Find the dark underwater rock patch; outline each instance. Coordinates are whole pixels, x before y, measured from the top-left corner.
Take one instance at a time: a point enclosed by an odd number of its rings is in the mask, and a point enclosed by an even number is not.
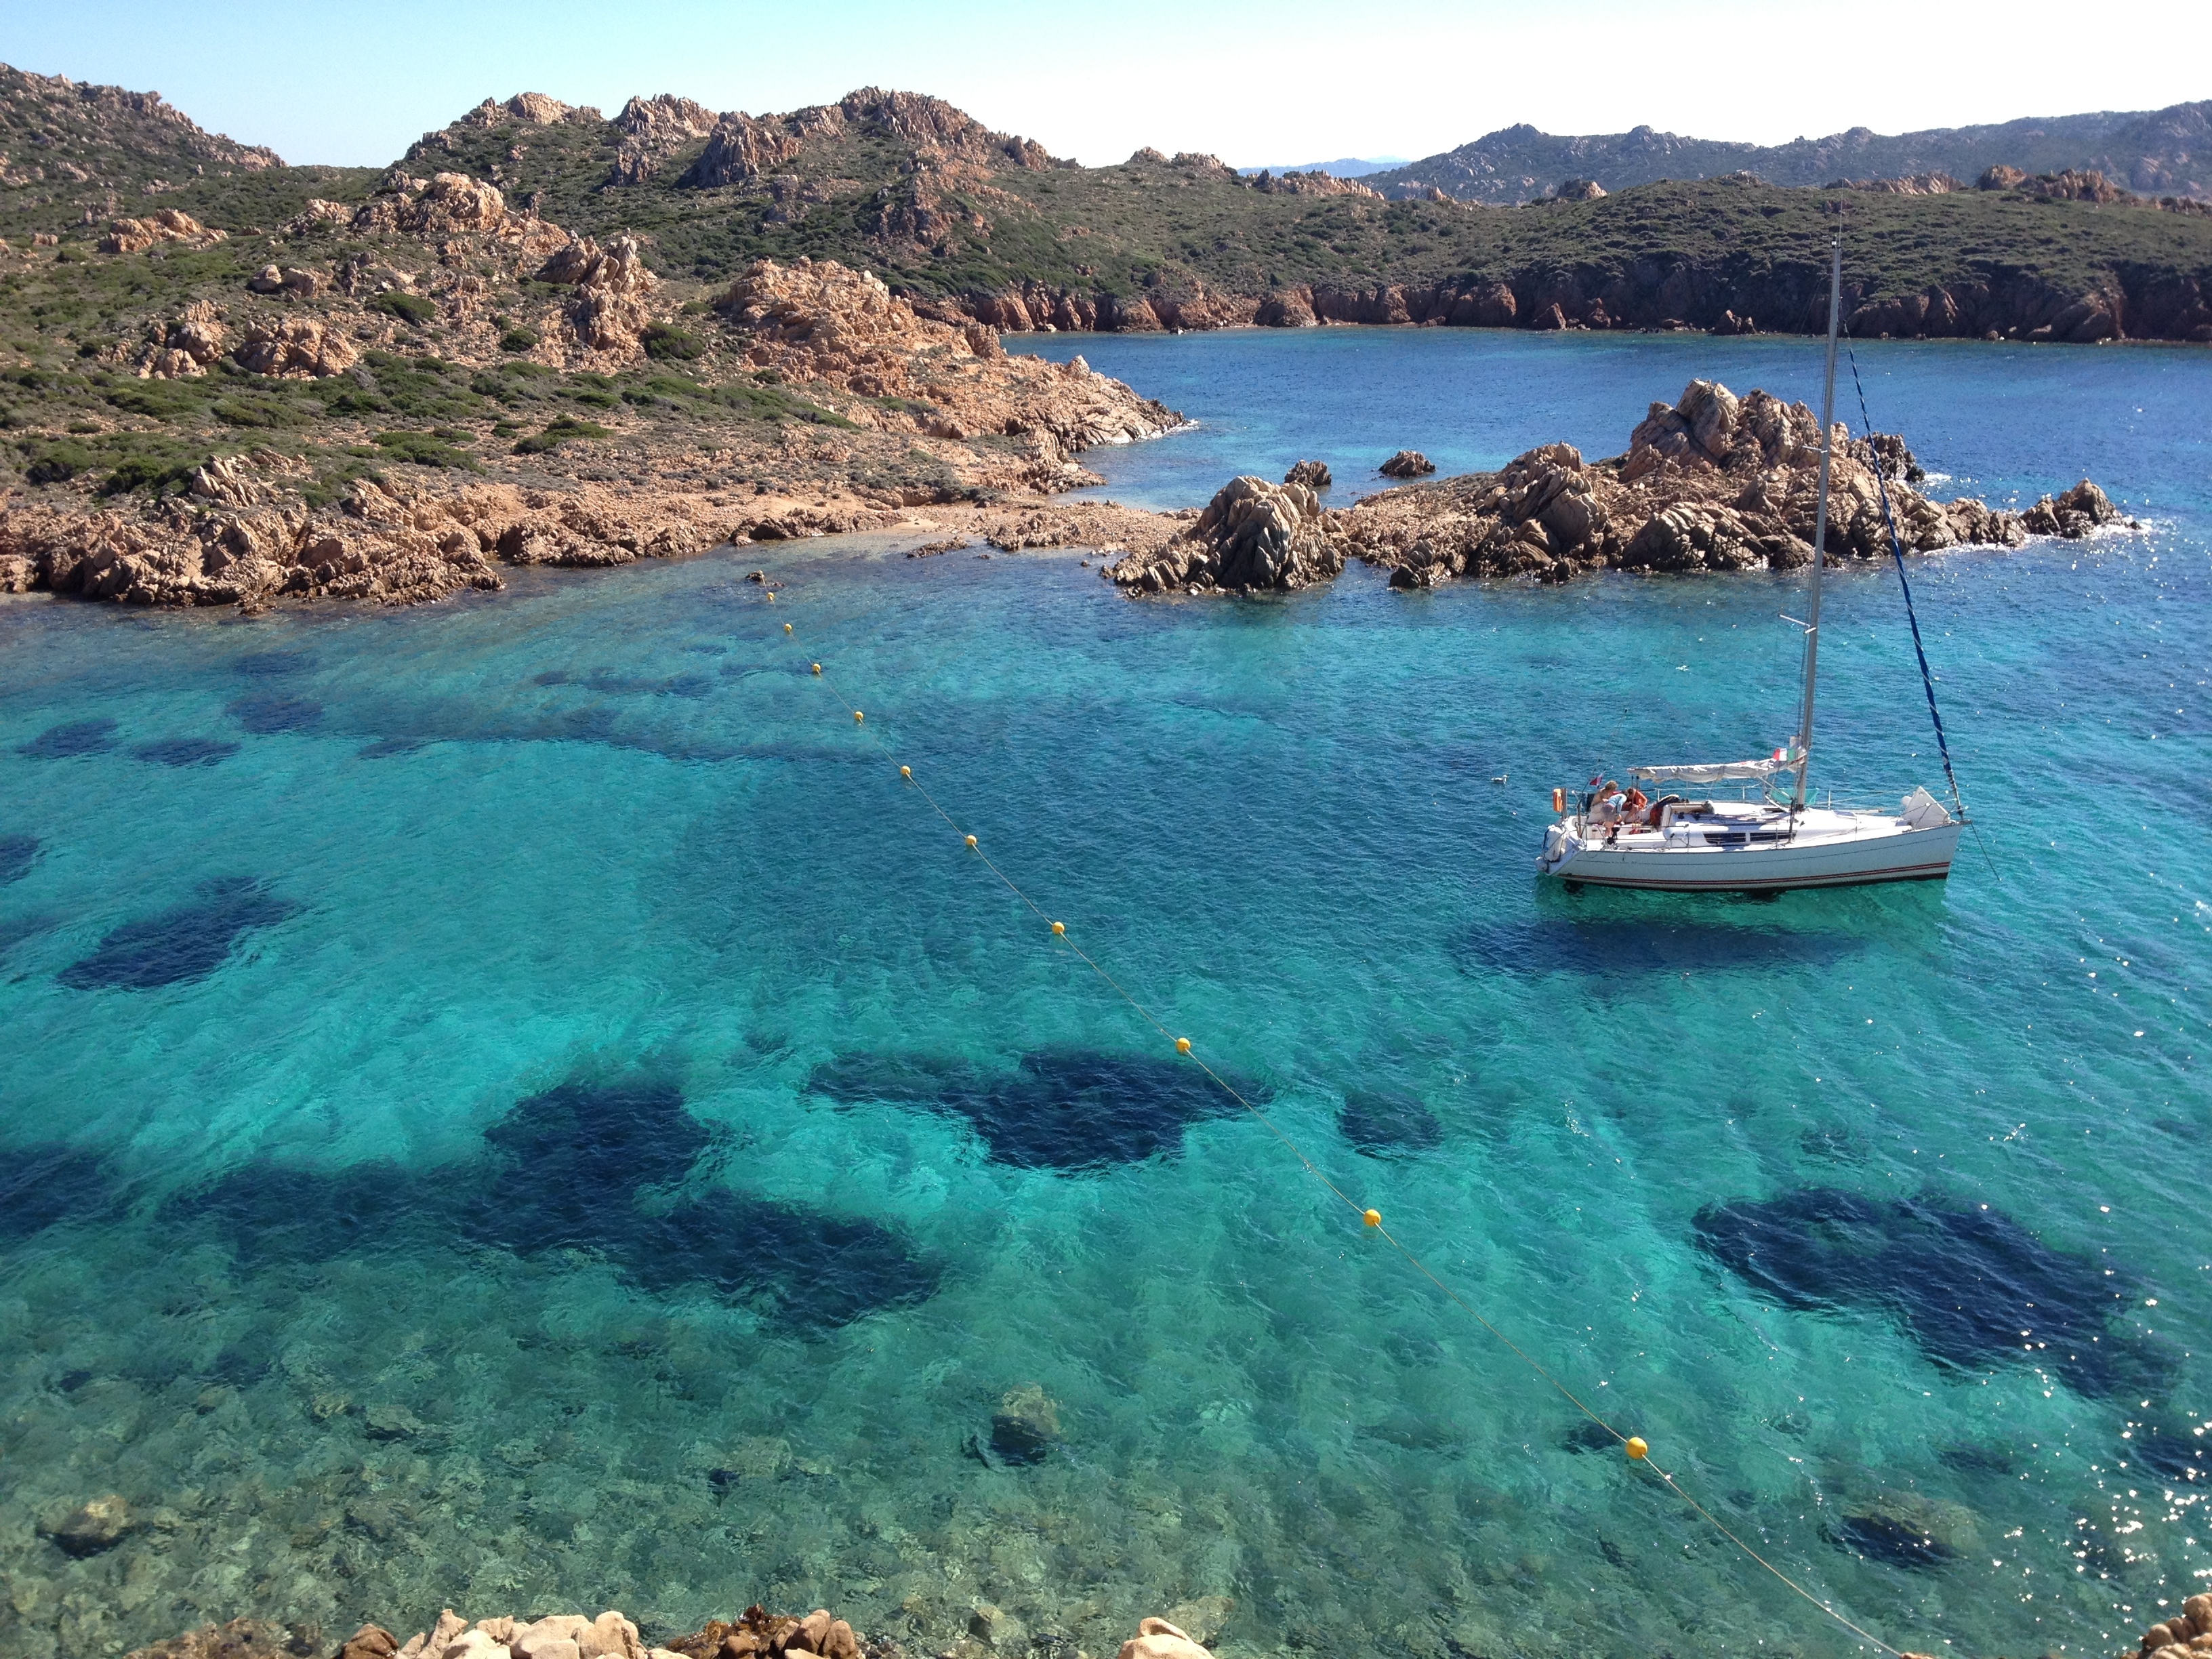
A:
[[[314,699],[274,692],[252,694],[235,700],[227,706],[227,710],[247,732],[263,735],[310,730],[319,725],[324,714],[324,706]]]
[[[1443,1127],[1425,1103],[1407,1091],[1385,1090],[1348,1090],[1338,1119],[1340,1131],[1355,1148],[1370,1157],[1386,1158],[1426,1151],[1442,1144]]]
[[[1832,1534],[1835,1542],[1852,1553],[1881,1564],[1921,1571],[1937,1569],[1955,1559],[1955,1553],[1932,1533],[1887,1514],[1847,1515],[1836,1523]]]
[[[41,759],[72,758],[100,754],[113,749],[118,727],[115,720],[103,717],[64,723],[50,727],[19,747],[17,752],[27,758]]]
[[[306,672],[313,666],[313,659],[307,652],[296,650],[270,650],[241,655],[231,663],[232,672],[243,677],[262,678],[284,677]]]
[[[58,976],[64,984],[77,989],[146,989],[201,979],[218,969],[244,933],[282,922],[299,912],[299,906],[270,892],[261,882],[244,878],[225,878],[201,883],[198,899],[118,927],[108,933],[92,954],[62,969]]]
[[[59,926],[66,918],[56,913],[34,912],[9,916],[0,916],[0,955],[3,955],[21,942]]]
[[[303,1170],[258,1158],[167,1200],[161,1218],[173,1224],[189,1222],[207,1224],[225,1237],[242,1261],[258,1267],[285,1262],[320,1263],[366,1247],[387,1248],[433,1240],[441,1232],[429,1210],[431,1187],[422,1176],[391,1161],[370,1161],[333,1172]]]
[[[506,1161],[490,1182],[493,1209],[526,1206],[529,1239],[548,1244],[586,1243],[599,1226],[598,1214],[610,1189],[628,1196],[641,1189],[680,1183],[711,1143],[710,1131],[685,1109],[682,1091],[672,1083],[652,1079],[626,1079],[611,1082],[573,1080],[521,1100],[485,1132],[486,1145]]]
[[[1698,1246],[1754,1288],[1800,1312],[1875,1312],[1896,1320],[1934,1362],[1960,1370],[1979,1371],[2001,1363],[2048,1367],[2081,1394],[2100,1398],[2157,1390],[2168,1369],[2156,1352],[2107,1324],[2108,1316],[2132,1296],[2131,1284],[2094,1261],[2052,1249],[2004,1213],[1982,1206],[1957,1206],[1931,1199],[1887,1200],[1831,1188],[1808,1188],[1766,1200],[1711,1204],[1698,1212],[1693,1223]]]
[[[714,680],[702,673],[685,673],[659,678],[626,675],[602,667],[579,675],[562,670],[547,670],[532,677],[531,684],[542,686],[576,685],[604,696],[670,696],[696,699],[711,694]]]
[[[139,760],[174,768],[213,765],[239,752],[240,745],[233,742],[190,736],[181,736],[154,740],[134,746],[131,753]]]
[[[933,1294],[942,1271],[894,1228],[716,1190],[687,1197],[678,1191],[713,1149],[713,1134],[686,1109],[681,1091],[665,1081],[574,1079],[520,1101],[486,1133],[484,1162],[422,1173],[380,1161],[333,1172],[304,1171],[257,1159],[169,1200],[163,1212],[171,1223],[212,1225],[245,1261],[319,1263],[358,1249],[449,1249],[455,1242],[529,1257],[568,1249],[593,1255],[640,1290],[660,1295],[702,1289],[799,1335],[818,1334]]]
[[[37,838],[27,834],[0,834],[0,884],[5,884],[20,879],[28,872],[40,849],[40,844]]]
[[[103,1159],[64,1145],[45,1144],[0,1152],[0,1240],[20,1241],[58,1223],[74,1218],[93,1218],[106,1212],[111,1202],[112,1175]]]
[[[843,1104],[878,1102],[958,1115],[972,1123],[994,1161],[1018,1167],[1076,1172],[1144,1160],[1178,1150],[1188,1125],[1237,1110],[1235,1102],[1190,1062],[1082,1048],[1039,1050],[1024,1055],[1012,1071],[993,1072],[967,1063],[915,1056],[862,1053],[843,1054],[813,1069],[807,1090]],[[1253,1085],[1238,1082],[1238,1091],[1256,1103],[1267,1097]]]
[[[2126,1433],[2127,1459],[2148,1469],[2163,1479],[2180,1482],[2212,1483],[2212,1426],[2189,1424],[2170,1407],[2163,1407],[2165,1419],[2130,1422]]]

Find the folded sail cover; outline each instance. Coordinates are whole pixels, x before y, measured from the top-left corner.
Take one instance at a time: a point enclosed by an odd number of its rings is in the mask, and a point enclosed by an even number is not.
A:
[[[1630,775],[1647,781],[1704,784],[1735,781],[1759,781],[1796,771],[1798,763],[1766,758],[1745,762],[1666,766],[1644,766],[1630,768]]]

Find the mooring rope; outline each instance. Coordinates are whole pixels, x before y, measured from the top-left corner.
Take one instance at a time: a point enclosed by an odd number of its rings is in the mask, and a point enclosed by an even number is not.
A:
[[[1384,1224],[1381,1213],[1346,1194],[1270,1116],[1197,1054],[1188,1036],[1178,1036],[1068,933],[1065,922],[1051,917],[1008,872],[985,851],[975,832],[966,831],[915,775],[910,763],[901,763],[866,720],[865,710],[842,694],[819,660],[810,660],[810,670],[851,714],[855,728],[896,770],[902,783],[916,791],[932,810],[1005,887],[1046,927],[1052,943],[1066,947],[1140,1018],[1273,1136],[1317,1183],[1391,1246],[1407,1264],[1595,1425],[1619,1442],[1632,1463],[1644,1468],[1741,1553],[1829,1619],[1894,1659],[1905,1659],[1904,1652],[1864,1629],[1765,1558],[1687,1492],[1672,1474],[1651,1459],[1647,1443],[1639,1435],[1625,1435],[1451,1286]],[[794,626],[784,622],[783,636],[797,644]],[[765,597],[771,606],[775,596],[770,590]]]

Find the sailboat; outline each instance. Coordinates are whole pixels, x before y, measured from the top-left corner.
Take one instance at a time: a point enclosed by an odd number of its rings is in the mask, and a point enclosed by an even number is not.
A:
[[[1638,765],[1627,769],[1656,798],[1632,814],[1607,790],[1553,793],[1557,820],[1547,827],[1538,865],[1542,874],[1574,884],[1675,891],[1761,891],[1947,878],[1967,818],[1959,796],[1907,584],[1906,604],[1954,811],[1917,787],[1893,810],[1811,805],[1806,798],[1813,742],[1820,623],[1833,436],[1833,406],[1840,315],[1841,236],[1833,248],[1818,496],[1797,737],[1764,758],[1725,763]],[[1902,583],[1905,566],[1892,521],[1892,545]],[[1711,793],[1714,786],[1734,788],[1733,799]],[[1706,798],[1691,799],[1677,790],[1705,791]]]

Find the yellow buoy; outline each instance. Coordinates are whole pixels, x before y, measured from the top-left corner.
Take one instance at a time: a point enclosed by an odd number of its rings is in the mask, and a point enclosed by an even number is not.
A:
[[[785,623],[782,628],[786,633],[789,634],[793,632],[793,625],[788,623]]]
[[[822,666],[818,662],[811,663],[811,672],[818,677],[822,672]]]
[[[854,709],[854,715],[856,724],[862,722],[864,719],[863,711]]]
[[[1370,1228],[1379,1228],[1382,1221],[1379,1211],[1370,1208],[1364,1212],[1363,1218],[1364,1224]]]
[[[1064,935],[1066,932],[1065,924],[1060,921],[1055,921],[1051,923],[1051,931],[1055,935]]]
[[[1642,1460],[1648,1456],[1649,1445],[1641,1437],[1631,1436],[1626,1443],[1626,1449],[1628,1456],[1632,1460]]]
[[[775,599],[775,595],[773,592],[769,592],[765,594],[766,599],[769,603],[774,603]]]
[[[1188,1054],[1191,1052],[1191,1043],[1189,1039],[1186,1037],[1177,1037],[1176,1041],[1176,1048],[1179,1054]]]
[[[900,774],[902,779],[910,780],[912,775],[910,766],[902,764],[900,768]]]
[[[965,836],[965,845],[972,850],[977,847],[977,837],[972,834]]]

